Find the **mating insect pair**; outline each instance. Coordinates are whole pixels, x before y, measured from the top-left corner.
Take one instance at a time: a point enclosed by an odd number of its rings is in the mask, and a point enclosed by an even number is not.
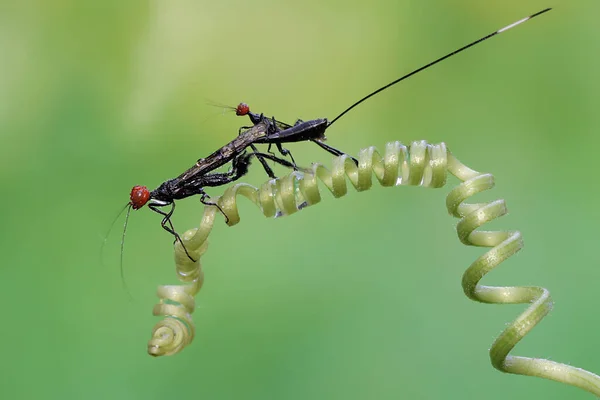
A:
[[[283,148],[282,144],[303,141],[310,141],[332,154],[338,156],[346,154],[324,143],[326,130],[341,117],[366,100],[401,81],[473,46],[550,10],[547,8],[482,37],[399,78],[372,92],[354,103],[329,122],[326,118],[307,121],[299,121],[292,125],[250,111],[248,105],[241,103],[235,110],[238,116],[248,116],[253,125],[241,128],[236,138],[207,157],[198,160],[195,165],[177,177],[161,184],[157,189],[150,191],[144,186],[134,186],[130,195],[129,209],[137,210],[148,204],[149,208],[163,216],[161,226],[181,242],[180,238],[173,226],[171,220],[175,207],[175,200],[183,199],[194,195],[200,195],[200,202],[209,205],[215,205],[204,191],[204,187],[225,185],[238,179],[247,173],[252,157],[256,157],[261,163],[266,172],[272,178],[276,177],[267,162],[269,160],[289,168],[298,169],[289,150]],[[275,145],[282,156],[290,156],[291,162],[270,153],[259,152],[256,145],[261,144]],[[231,162],[231,166],[229,172],[217,173],[213,171]],[[160,208],[170,206],[169,211],[164,211]]]

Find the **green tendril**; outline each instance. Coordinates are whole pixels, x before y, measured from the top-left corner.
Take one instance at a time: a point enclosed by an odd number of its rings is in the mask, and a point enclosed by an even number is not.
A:
[[[523,247],[522,234],[518,231],[484,231],[476,229],[484,224],[507,214],[507,210],[504,200],[497,200],[486,203],[470,204],[463,201],[476,194],[494,188],[494,177],[490,174],[484,174],[470,169],[458,161],[453,155],[448,155],[448,171],[463,182],[449,193],[446,203],[449,213],[460,219],[457,228],[458,237],[463,244],[468,245],[493,248],[472,263],[463,275],[462,284],[465,295],[475,301],[492,304],[531,304],[528,308],[503,330],[491,346],[490,357],[492,365],[502,372],[540,377],[579,387],[600,397],[600,376],[582,369],[544,359],[513,356],[508,354],[523,337],[529,333],[552,309],[553,303],[548,290],[541,287],[496,287],[480,285],[479,281],[489,272]]]
[[[475,301],[492,304],[531,304],[528,308],[499,335],[492,345],[490,355],[492,366],[503,372],[546,378],[578,387],[600,396],[600,376],[579,368],[547,360],[508,355],[515,346],[552,308],[552,301],[548,290],[540,287],[496,287],[480,285],[479,281],[489,272],[523,247],[521,232],[515,231],[490,231],[476,230],[483,225],[506,214],[507,210],[503,199],[484,203],[464,203],[472,196],[494,187],[493,175],[475,171],[462,164],[447,150],[444,144],[432,145],[420,140],[407,147],[398,142],[387,143],[383,158],[374,147],[361,150],[358,156],[358,166],[346,155],[334,159],[331,171],[320,164],[314,164],[311,173],[294,172],[282,178],[268,181],[258,188],[242,183],[229,187],[220,198],[215,199],[227,217],[230,227],[240,221],[236,198],[243,196],[258,206],[265,217],[284,216],[321,201],[319,181],[337,198],[346,195],[348,180],[358,192],[371,188],[373,174],[381,186],[411,185],[438,188],[445,185],[448,172],[463,182],[449,193],[446,202],[449,213],[459,219],[457,230],[459,240],[466,245],[492,248],[470,265],[463,275],[462,284],[466,296]],[[186,232],[182,237],[188,251],[197,262],[191,262],[178,241],[175,245],[175,263],[179,279],[186,284],[179,286],[160,286],[158,290],[159,303],[154,308],[154,315],[164,315],[164,319],[155,325],[148,347],[149,354],[155,356],[176,354],[193,340],[195,329],[191,315],[195,307],[194,297],[202,286],[203,274],[199,259],[206,250],[208,236],[212,230],[218,211],[215,206],[205,206],[200,227]]]

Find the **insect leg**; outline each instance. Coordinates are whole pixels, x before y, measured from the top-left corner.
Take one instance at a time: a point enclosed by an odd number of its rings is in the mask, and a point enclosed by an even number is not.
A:
[[[210,196],[202,190],[200,201],[202,203],[205,205],[214,206],[222,213],[226,220],[226,224],[230,223],[229,222],[229,217],[224,212],[219,205],[215,202],[210,201]]]
[[[275,179],[276,177],[273,171],[270,166],[266,163],[265,158],[258,154],[260,154],[258,150],[254,144],[249,145],[253,151],[253,152],[261,163],[265,171],[270,178]]]
[[[180,242],[187,256],[192,262],[197,262],[190,255],[187,250],[182,240],[179,235],[174,229],[173,225],[170,219],[174,211],[175,205],[174,201],[171,204],[171,208],[169,212],[165,212],[158,208],[160,206],[149,204],[149,208],[153,211],[162,215],[163,215],[163,220],[161,221],[161,225],[164,229],[175,237],[175,240]]]
[[[253,127],[251,126],[243,126],[239,128],[238,135],[239,137],[242,133],[242,131],[247,130]]]
[[[322,148],[335,156],[339,156],[347,154],[318,140],[310,140]],[[357,166],[358,164],[358,160],[350,155],[350,158],[354,161]]]
[[[293,165],[293,169],[296,170],[297,170],[296,164],[294,159],[290,151],[282,147],[281,143],[277,142],[276,145],[281,155],[282,154],[284,156],[289,156],[291,159]]]
[[[294,166],[292,169],[297,170],[296,164],[294,159],[290,151],[284,148],[281,143],[276,142],[276,146],[278,150],[281,155],[290,157]],[[282,130],[277,126],[277,121],[274,116],[271,119],[268,130],[267,135],[276,133]],[[267,151],[270,154],[275,157],[275,154],[271,150],[273,143],[269,143]],[[297,120],[296,125],[303,122],[302,120]]]
[[[273,115],[271,118],[271,121],[270,128],[272,128],[272,131],[269,133],[274,133],[280,130],[278,127],[277,122],[277,121]]]
[[[264,158],[268,159],[285,167],[296,170],[301,170],[304,172],[308,172],[312,171],[310,169],[298,167],[297,165],[281,158],[274,156],[270,154],[260,153],[255,153],[254,155],[263,157]]]

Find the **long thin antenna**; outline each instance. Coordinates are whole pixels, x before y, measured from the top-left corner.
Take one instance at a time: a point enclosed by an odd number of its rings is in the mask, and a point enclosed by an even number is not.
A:
[[[550,10],[552,8],[547,8],[538,12],[491,33],[450,53],[427,64],[403,76],[380,88],[359,100],[353,104],[332,120],[328,125],[328,127],[348,112],[358,105],[380,92],[410,77],[415,74],[424,70],[442,61],[467,49],[492,37],[498,34],[502,33]]]
[[[110,225],[105,235],[103,236],[103,240],[100,249],[100,261],[102,266],[104,266],[104,258],[103,258],[105,246],[107,242],[109,236],[115,224],[125,210],[129,205],[129,203],[128,203],[120,210]]]
[[[120,255],[120,269],[122,284],[124,289],[127,293],[131,301],[132,299],[131,293],[129,290],[125,280],[123,264],[124,246],[128,222],[131,210],[132,208],[130,203],[127,211],[124,225],[124,229],[122,234],[120,250],[121,250]]]
[[[104,236],[102,244],[100,248],[100,262],[102,266],[105,266],[104,261],[104,250],[109,236],[115,224],[121,216],[126,209],[127,209],[124,231],[122,235],[121,243],[120,266],[122,284],[124,289],[127,293],[131,301],[132,299],[131,293],[130,293],[124,278],[123,259],[124,242],[125,238],[125,233],[131,209],[131,203],[127,203],[119,212],[112,222],[107,232]]]

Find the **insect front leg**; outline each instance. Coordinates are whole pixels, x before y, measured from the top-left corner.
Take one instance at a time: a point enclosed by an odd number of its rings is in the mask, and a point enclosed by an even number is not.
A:
[[[284,156],[284,157],[289,155],[291,159],[294,166],[292,169],[297,170],[296,164],[294,159],[290,151],[286,149],[278,142],[275,142],[276,146],[280,154]],[[277,125],[277,121],[274,116],[271,119],[267,132],[267,136],[281,131]],[[273,143],[271,141],[268,145],[267,152],[274,157],[276,157],[275,153],[271,151]],[[295,125],[304,121],[298,120]]]
[[[238,132],[238,136],[242,135],[243,131],[247,130],[252,128],[252,126],[243,126],[241,127],[240,127]]]
[[[190,255],[182,240],[179,235],[175,230],[173,225],[171,221],[171,217],[173,214],[175,207],[175,202],[170,202],[171,208],[168,213],[158,208],[169,204],[167,203],[163,204],[161,203],[149,204],[149,208],[153,211],[163,216],[163,218],[161,222],[161,226],[168,232],[175,237],[175,241],[179,241],[183,248],[187,256],[192,262],[197,262]]]
[[[277,124],[277,121],[273,115],[271,118],[271,120],[269,126],[270,130],[271,131],[267,133],[275,133],[279,131],[281,131],[280,130]]]

